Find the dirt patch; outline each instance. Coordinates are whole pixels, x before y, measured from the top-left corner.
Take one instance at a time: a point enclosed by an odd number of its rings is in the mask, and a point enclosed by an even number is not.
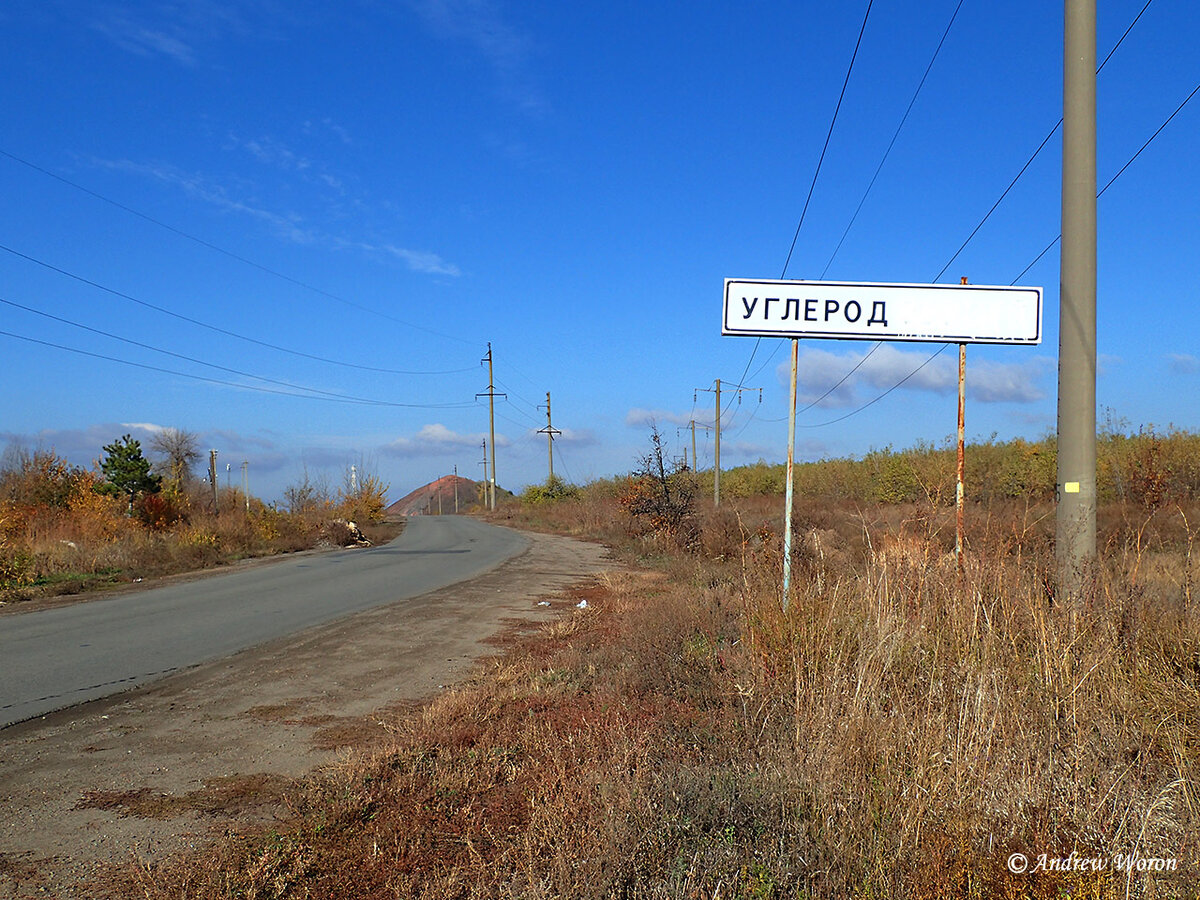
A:
[[[483,657],[496,652],[491,637],[536,629],[576,605],[565,592],[582,579],[613,567],[603,547],[562,537],[530,533],[531,549],[485,576],[417,598],[370,611],[179,674],[154,685],[0,730],[0,900],[53,896],[64,899],[115,896],[101,887],[115,865],[152,863],[203,846],[247,820],[262,822],[285,817],[293,779],[337,760],[350,746],[362,747],[387,737],[388,710],[407,709],[467,675]]]

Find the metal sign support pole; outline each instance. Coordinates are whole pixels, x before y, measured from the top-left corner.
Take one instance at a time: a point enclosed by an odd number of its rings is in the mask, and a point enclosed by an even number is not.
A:
[[[798,369],[798,339],[792,339],[787,462],[786,468],[784,546],[783,553],[783,608],[785,612],[789,607],[792,558],[793,491]]]
[[[964,546],[965,524],[964,506],[965,452],[965,375],[966,343],[959,343],[958,377],[957,438],[956,524],[956,555],[958,574],[961,578],[964,572]]]

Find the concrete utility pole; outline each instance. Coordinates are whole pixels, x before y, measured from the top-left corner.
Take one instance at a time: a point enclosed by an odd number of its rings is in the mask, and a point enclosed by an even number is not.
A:
[[[488,465],[487,442],[485,439],[481,444],[483,452],[483,456],[482,460],[485,491],[485,505],[489,503],[488,482]]]
[[[711,391],[715,392],[714,437],[714,505],[719,507],[720,497],[720,476],[721,468],[720,464],[721,406],[721,381],[718,377],[715,381],[715,387],[699,389],[706,392]]]
[[[552,485],[554,480],[553,463],[553,444],[554,436],[562,433],[560,430],[553,428],[551,417],[551,396],[549,391],[546,392],[546,400],[547,426],[536,433],[546,433],[548,440],[549,476],[548,485]]]
[[[1062,230],[1060,273],[1060,326],[1058,413],[1056,551],[1061,589],[1074,600],[1081,600],[1085,573],[1096,556],[1096,232],[1096,0],[1065,0],[1063,117]]]
[[[720,475],[721,471],[720,458],[721,414],[721,380],[717,377],[714,389],[699,389],[704,391],[715,390],[715,404],[714,427],[715,436],[714,445],[714,505],[719,507],[720,501]],[[735,389],[739,403],[743,392],[757,390],[759,394],[759,400],[761,404],[762,388],[746,388],[738,385]]]
[[[219,516],[219,495],[216,464],[218,451],[214,449],[210,449],[210,463],[209,470],[210,484],[212,489],[214,509],[214,514]]]
[[[693,471],[698,470],[698,460],[696,442],[696,430],[697,426],[706,430],[710,430],[709,426],[705,424],[696,422],[694,418],[689,421],[689,426],[691,430],[692,446],[692,467]]]
[[[250,511],[250,504],[248,488],[248,461],[244,460],[241,465],[243,480],[243,490],[245,505],[245,510],[248,515]]]
[[[494,417],[494,401],[497,396],[506,398],[506,394],[496,392],[494,388],[492,344],[488,341],[488,352],[481,362],[486,362],[488,367],[489,379],[487,392],[477,393],[476,397],[485,396],[489,397],[489,435],[492,453],[491,480],[489,484],[489,505],[491,510],[496,510],[496,457]],[[486,466],[485,467],[485,482],[487,481]]]
[[[720,459],[721,437],[721,382],[718,377],[715,382],[714,446],[714,506],[719,508],[720,498],[720,480],[721,466]]]
[[[459,514],[459,486],[458,482],[457,465],[454,465],[454,479],[455,501],[455,514]]]

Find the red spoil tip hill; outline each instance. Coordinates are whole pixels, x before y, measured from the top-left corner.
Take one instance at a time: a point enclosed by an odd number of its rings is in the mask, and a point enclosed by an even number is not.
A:
[[[411,492],[385,509],[385,516],[403,516],[455,514],[457,488],[458,510],[462,514],[482,505],[483,484],[463,477],[450,475],[438,479]]]

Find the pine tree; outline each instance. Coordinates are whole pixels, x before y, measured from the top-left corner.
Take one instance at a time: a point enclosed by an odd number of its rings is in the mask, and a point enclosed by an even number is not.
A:
[[[138,494],[157,493],[161,486],[161,477],[151,474],[151,463],[143,456],[139,441],[126,434],[121,439],[103,447],[107,456],[100,462],[100,469],[106,480],[105,491],[109,493],[127,495],[131,513],[134,499]]]

